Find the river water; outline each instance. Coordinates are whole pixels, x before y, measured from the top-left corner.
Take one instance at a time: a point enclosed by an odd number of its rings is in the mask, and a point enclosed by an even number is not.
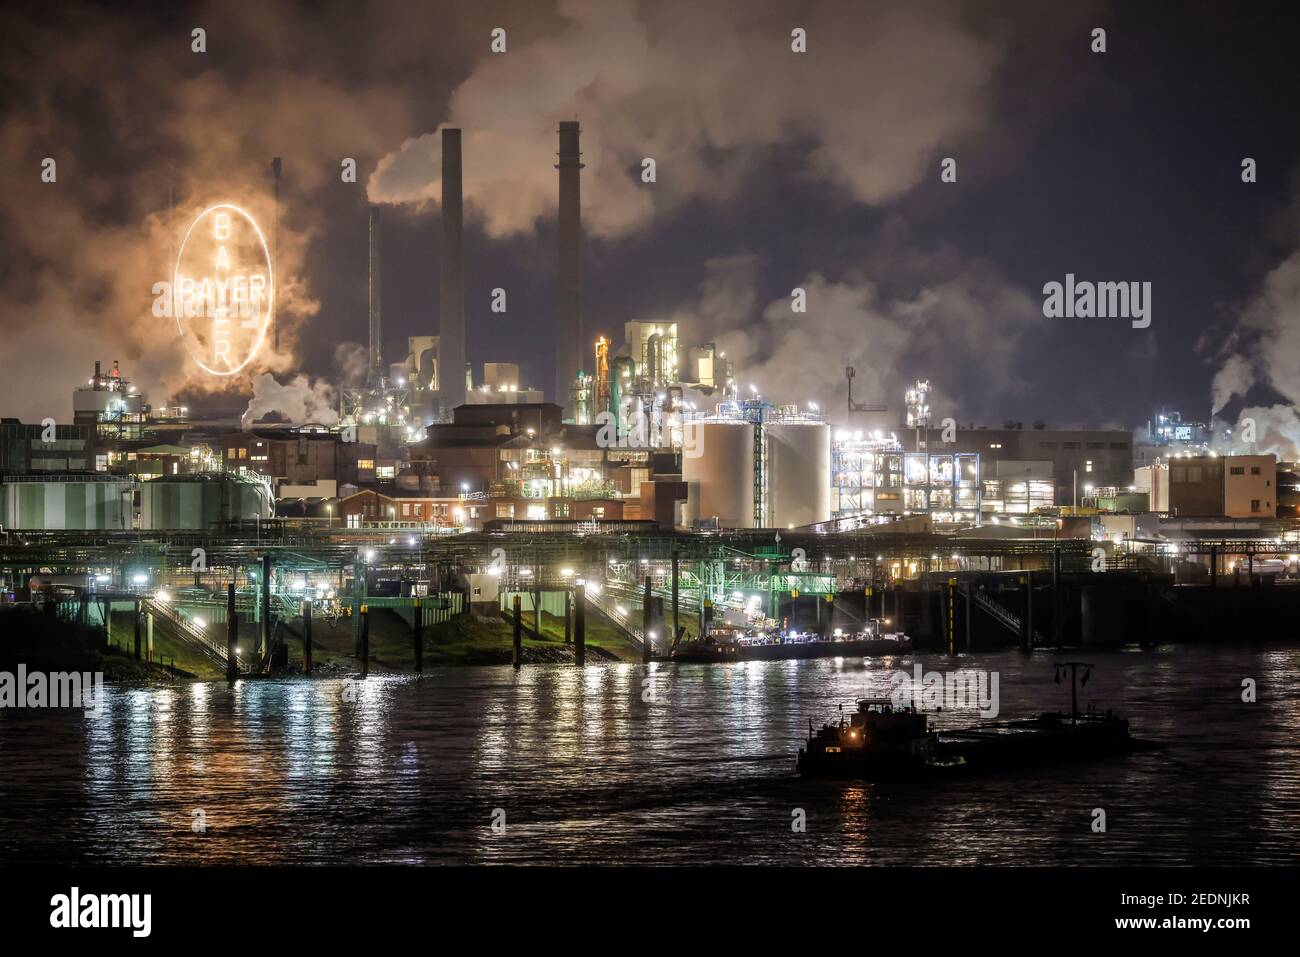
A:
[[[980,669],[998,674],[1002,718],[1069,707],[1069,685],[1053,682],[1052,655],[995,654],[728,664],[491,667],[436,670],[422,677],[372,676],[363,683],[301,678],[108,689],[98,714],[61,710],[0,710],[0,862],[131,864],[348,863],[918,864],[1293,864],[1300,861],[1300,651],[1167,646],[1152,650],[1082,654],[1097,666],[1080,699],[1128,715],[1135,734],[1163,745],[1161,750],[1091,762],[939,784],[806,782],[794,776],[794,759],[811,720],[819,724],[863,694],[887,692],[889,668]],[[957,709],[934,715],[937,726],[953,728],[979,719],[972,710]],[[1256,681],[1258,701],[1241,701],[1245,678]],[[1096,808],[1105,811],[1105,833],[1093,831]]]

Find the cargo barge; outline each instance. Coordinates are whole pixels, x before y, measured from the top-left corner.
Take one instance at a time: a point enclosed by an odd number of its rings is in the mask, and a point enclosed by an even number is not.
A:
[[[875,780],[899,778],[939,778],[1000,771],[1070,760],[1081,760],[1132,752],[1146,746],[1130,736],[1128,721],[1108,711],[1080,713],[1075,706],[1069,714],[1048,711],[1032,718],[979,724],[965,729],[939,731],[931,730],[927,716],[911,707],[898,707],[890,698],[862,698],[849,718],[810,732],[805,746],[798,751],[797,770],[802,776]]]

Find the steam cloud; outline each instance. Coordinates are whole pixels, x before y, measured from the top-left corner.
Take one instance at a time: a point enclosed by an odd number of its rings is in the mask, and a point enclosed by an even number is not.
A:
[[[962,21],[962,4],[946,2],[864,5],[847,15],[842,4],[809,4],[795,13],[773,2],[720,5],[678,2],[638,4],[630,0],[562,0],[563,29],[530,39],[512,40],[506,55],[487,56],[451,97],[449,126],[462,127],[466,200],[477,207],[493,237],[527,231],[555,208],[555,131],[559,121],[577,116],[583,124],[584,226],[597,237],[622,236],[689,202],[724,200],[735,193],[771,150],[792,140],[806,144],[805,175],[833,183],[858,202],[877,206],[911,189],[936,161],[937,149],[982,126],[991,105],[990,84],[1005,51],[1000,39],[975,35]],[[434,203],[440,195],[440,142],[436,131],[412,139],[381,160],[367,187],[373,202]],[[792,54],[790,32],[795,24],[808,31],[809,54]],[[652,187],[640,181],[644,157],[656,159],[658,180]]]

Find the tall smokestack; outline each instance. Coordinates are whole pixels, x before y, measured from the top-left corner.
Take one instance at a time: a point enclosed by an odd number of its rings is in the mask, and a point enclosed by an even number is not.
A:
[[[383,377],[382,362],[382,329],[380,275],[380,247],[379,226],[375,209],[372,205],[369,220],[369,341],[368,345],[369,357],[368,387],[378,388]]]
[[[559,171],[558,273],[557,333],[556,338],[556,389],[554,401],[563,407],[567,419],[575,416],[571,390],[582,365],[585,343],[582,318],[580,179],[581,164],[579,141],[580,133],[578,121],[562,121],[559,127],[559,162],[556,167]]]
[[[463,222],[461,147],[461,129],[443,128],[442,133],[442,218],[443,230],[440,284],[439,328],[440,332],[438,377],[444,410],[448,412],[465,402],[465,364],[466,360],[462,230]]]

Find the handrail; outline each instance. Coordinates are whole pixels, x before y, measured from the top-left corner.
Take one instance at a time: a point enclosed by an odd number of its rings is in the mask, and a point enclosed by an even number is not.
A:
[[[153,598],[146,598],[143,603],[145,608],[165,619],[177,629],[179,637],[197,646],[201,652],[220,664],[225,664],[228,658],[228,649],[208,636],[205,631],[194,624],[192,620],[181,614],[166,603]],[[248,670],[248,663],[237,655],[236,659],[237,667],[240,671]]]

